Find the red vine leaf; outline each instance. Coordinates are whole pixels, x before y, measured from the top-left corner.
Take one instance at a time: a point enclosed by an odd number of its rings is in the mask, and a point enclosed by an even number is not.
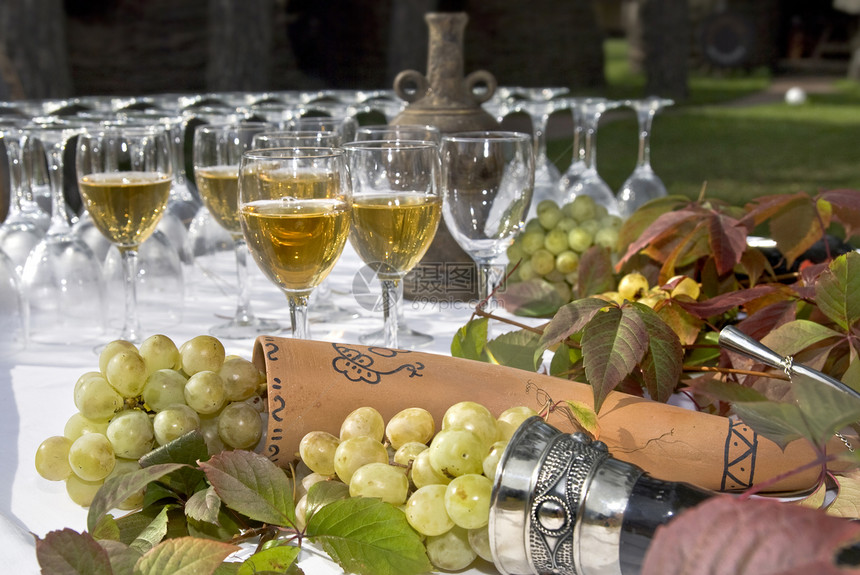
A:
[[[717,496],[683,513],[669,524],[659,527],[645,557],[642,575],[687,575],[700,573],[742,575],[787,575],[791,574],[842,575],[860,575],[860,568],[837,567],[835,559],[841,549],[860,539],[860,524],[829,516],[824,511],[763,499],[738,499],[727,496]]]
[[[692,209],[683,209],[677,211],[664,213],[657,218],[653,223],[644,230],[638,239],[630,244],[626,252],[616,265],[616,271],[620,271],[626,261],[635,254],[650,244],[668,237],[670,238],[677,235],[678,229],[682,224],[700,219],[701,215],[698,210]]]
[[[767,285],[759,285],[752,288],[731,292],[723,293],[703,301],[699,302],[687,302],[678,300],[678,304],[682,306],[685,310],[697,317],[704,319],[725,313],[730,310],[777,290],[777,286]]]
[[[592,318],[600,310],[610,305],[607,301],[597,298],[584,298],[572,302],[561,307],[555,315],[545,326],[539,344],[542,350],[564,340],[571,335],[581,330]]]
[[[846,238],[856,234],[860,231],[860,194],[857,190],[845,189],[839,189],[822,192],[819,197],[833,205],[833,218],[842,224],[845,230]]]
[[[746,239],[749,230],[738,220],[716,212],[712,212],[708,222],[709,244],[713,254],[718,273],[722,275],[731,271],[741,258],[747,246]]]
[[[614,289],[614,280],[611,255],[610,250],[598,246],[591,246],[582,254],[579,264],[579,271],[577,277],[576,292],[579,297],[586,297],[590,295],[603,293]]]
[[[652,399],[661,402],[666,402],[675,390],[682,371],[684,351],[678,337],[671,327],[664,322],[654,311],[642,304],[634,303],[632,309],[642,321],[647,331],[646,339],[648,348],[640,365],[645,385]]]

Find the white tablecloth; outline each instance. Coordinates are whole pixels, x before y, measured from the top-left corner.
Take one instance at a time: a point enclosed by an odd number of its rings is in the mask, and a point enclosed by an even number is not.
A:
[[[75,333],[68,333],[68,345],[31,344],[24,350],[0,349],[0,530],[5,570],[22,575],[39,572],[31,533],[43,537],[47,532],[68,527],[78,531],[86,529],[86,511],[68,500],[63,482],[48,482],[36,473],[33,461],[37,446],[50,435],[62,435],[65,422],[76,411],[72,396],[73,385],[83,372],[99,369],[94,342],[77,342]],[[235,285],[235,268],[232,252],[197,258],[193,266],[185,270],[185,295],[167,297],[156,311],[143,305],[144,336],[162,332],[171,337],[178,345],[194,336],[206,333],[211,326],[221,322],[235,312],[235,293],[229,290]],[[329,278],[336,303],[359,314],[360,318],[336,323],[311,323],[312,337],[323,340],[357,343],[360,334],[382,328],[381,314],[368,311],[351,294],[352,285],[362,263],[348,245],[343,256]],[[468,303],[420,304],[406,301],[405,310],[410,328],[434,335],[435,340],[421,351],[449,354],[451,337],[468,319],[472,310]],[[290,325],[285,297],[258,271],[250,260],[253,308],[258,315]],[[228,354],[234,353],[250,359],[254,339],[242,340],[223,340]],[[474,573],[495,572],[488,563],[469,571]],[[307,559],[316,567],[310,572],[319,573],[319,559],[310,554]],[[120,330],[114,325],[114,331],[105,335],[102,343],[109,341]],[[164,311],[171,311],[174,317],[168,318]]]

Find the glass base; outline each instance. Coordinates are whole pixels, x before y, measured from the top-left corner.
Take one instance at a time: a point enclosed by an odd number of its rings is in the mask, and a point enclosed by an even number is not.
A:
[[[280,332],[284,329],[279,323],[271,320],[267,320],[255,317],[250,320],[241,321],[234,319],[222,324],[214,326],[209,330],[209,334],[220,339],[252,339],[264,334],[274,334]]]
[[[416,331],[401,323],[398,327],[397,337],[398,339],[398,347],[402,349],[417,349],[431,344],[435,339],[432,335]],[[362,345],[383,345],[385,340],[384,329],[380,329],[372,332],[360,335],[358,339]]]

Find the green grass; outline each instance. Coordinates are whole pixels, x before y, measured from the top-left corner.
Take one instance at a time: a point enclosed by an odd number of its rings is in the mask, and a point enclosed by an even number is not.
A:
[[[654,120],[651,154],[652,166],[664,181],[670,193],[696,197],[707,181],[707,194],[740,205],[760,195],[841,188],[860,189],[860,85],[846,80],[835,81],[833,94],[811,95],[805,104],[793,107],[783,103],[739,107],[727,105],[738,98],[765,89],[771,80],[763,71],[749,75],[715,76],[692,75],[689,101],[660,112]],[[618,189],[635,165],[637,149],[637,125],[631,109],[619,109],[602,120],[598,134],[598,170],[613,189]],[[642,96],[643,79],[629,72],[622,42],[612,41],[607,44],[607,96],[614,98]],[[549,142],[548,155],[564,170],[570,158],[570,141],[562,139]]]

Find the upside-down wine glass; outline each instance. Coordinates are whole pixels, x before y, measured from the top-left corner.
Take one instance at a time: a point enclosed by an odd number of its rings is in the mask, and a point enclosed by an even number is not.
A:
[[[369,266],[379,278],[382,288],[382,298],[384,345],[389,348],[400,348],[397,298],[402,291],[397,289],[404,277],[423,257],[435,236],[441,215],[441,200],[439,188],[439,156],[437,143],[432,141],[387,140],[349,142],[343,145],[346,151],[353,192],[352,225],[349,238],[352,246],[365,264]]]
[[[239,200],[241,225],[250,251],[263,273],[286,294],[289,305],[293,338],[306,339],[310,338],[307,309],[310,295],[332,270],[343,250],[350,229],[351,188],[344,150],[335,148],[272,148],[248,151],[243,156],[239,174]]]
[[[247,261],[248,249],[239,219],[239,201],[238,192],[239,170],[242,154],[251,148],[254,137],[265,132],[271,126],[266,122],[245,121],[236,123],[199,125],[194,131],[193,160],[197,188],[205,205],[217,223],[229,233],[232,239],[236,266],[238,287],[236,309],[232,319],[209,329],[210,334],[220,338],[233,339],[253,338],[262,333],[273,333],[281,329],[276,322],[256,317],[251,307]]]
[[[479,305],[486,305],[505,268],[498,261],[523,227],[532,197],[535,167],[532,135],[519,132],[467,132],[443,135],[441,145],[443,203],[443,218],[452,236],[462,249],[474,259],[478,270]]]
[[[573,186],[579,180],[586,169],[585,128],[583,124],[582,113],[580,106],[584,98],[571,97],[565,98],[567,107],[571,113],[572,131],[572,155],[570,164],[561,175],[558,184],[559,191],[563,202],[567,194],[567,190]]]
[[[625,101],[626,105],[632,107],[636,112],[639,131],[638,140],[638,152],[637,163],[632,173],[623,184],[618,194],[618,199],[620,215],[625,218],[629,217],[638,207],[653,199],[667,195],[666,186],[653,170],[650,161],[650,143],[652,123],[655,115],[663,108],[674,104],[674,100],[655,97],[650,97],[643,99]]]
[[[565,191],[564,203],[572,202],[578,195],[584,195],[592,197],[596,203],[606,208],[609,214],[619,215],[619,207],[614,193],[597,171],[597,130],[602,113],[620,106],[622,102],[597,98],[585,98],[579,102],[579,108],[581,112],[584,129],[585,169],[577,180],[573,181]]]
[[[29,305],[29,336],[32,341],[47,343],[95,342],[103,336],[105,324],[105,292],[101,265],[92,249],[75,234],[68,218],[64,193],[64,156],[67,148],[84,129],[81,124],[59,119],[37,120],[24,128],[26,135],[26,145],[35,163],[40,154],[47,165],[52,202],[51,225],[43,239],[33,248],[23,268],[22,281]]]
[[[359,126],[356,132],[355,141],[380,140],[408,140],[431,141],[438,145],[441,139],[441,132],[437,127],[429,125],[411,124],[372,124]],[[395,301],[398,324],[397,331],[399,346],[403,348],[413,349],[428,345],[434,341],[434,336],[413,329],[408,325],[404,311],[404,281],[397,281],[397,293]],[[359,335],[359,342],[366,345],[371,345],[385,339],[385,327],[381,329]]]
[[[139,245],[151,235],[166,208],[170,192],[173,172],[171,147],[167,130],[161,125],[143,126],[130,125],[104,128],[88,128],[79,136],[76,153],[76,169],[81,196],[95,225],[119,250],[122,256],[125,297],[124,323],[118,338],[136,343],[143,341],[137,305],[137,263]]]

